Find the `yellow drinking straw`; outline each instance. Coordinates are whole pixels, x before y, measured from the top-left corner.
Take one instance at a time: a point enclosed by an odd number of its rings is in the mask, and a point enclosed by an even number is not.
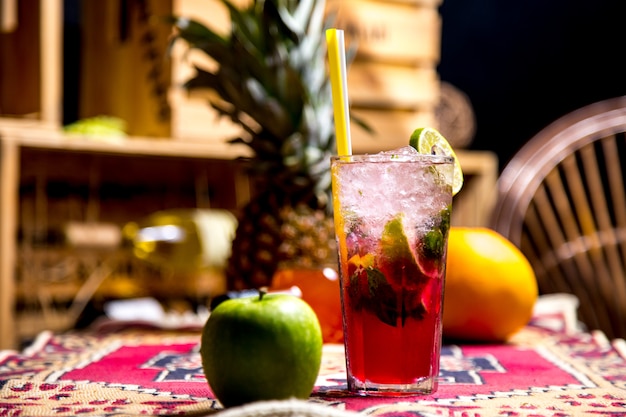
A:
[[[334,112],[335,128],[337,148],[338,155],[352,155],[350,131],[348,97],[344,35],[343,30],[332,28],[326,30],[326,34],[328,49],[329,68]]]

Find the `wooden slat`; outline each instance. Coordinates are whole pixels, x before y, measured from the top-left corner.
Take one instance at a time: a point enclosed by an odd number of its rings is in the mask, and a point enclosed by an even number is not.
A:
[[[589,279],[595,277],[595,285],[602,294],[605,300],[610,300],[615,294],[613,285],[610,279],[610,274],[601,250],[603,245],[599,238],[601,227],[602,216],[607,215],[606,207],[593,207],[594,203],[599,204],[605,197],[601,182],[597,176],[594,179],[594,173],[597,174],[597,167],[590,166],[590,160],[598,158],[591,143],[581,149],[579,153],[583,159],[584,173],[573,157],[565,160],[563,164],[571,191],[571,197],[578,220],[580,229],[571,231],[570,242],[575,239],[582,248],[578,255],[591,263],[594,273],[590,272],[584,275]],[[587,184],[583,179],[584,174]],[[609,219],[605,219],[606,224]],[[582,234],[583,238],[579,238]]]
[[[608,176],[608,181],[611,198],[613,203],[612,207],[615,214],[615,222],[617,229],[626,230],[626,199],[625,185],[624,183],[619,154],[617,147],[616,139],[613,140],[603,140],[602,144],[606,161],[606,168]],[[626,270],[626,243],[620,245],[622,249],[622,257],[624,264],[622,264],[623,271]]]
[[[8,33],[14,31],[17,27],[18,23],[17,8],[17,0],[2,0],[0,3],[0,33]]]
[[[575,212],[572,219],[572,224],[566,230],[568,240],[572,240],[581,235],[594,235],[597,230],[596,219],[592,211],[589,199],[575,155],[571,155],[564,159],[561,165],[562,166],[569,190],[569,198],[563,194],[562,198],[565,200],[559,200],[562,204],[562,209],[568,208],[571,204]]]
[[[408,141],[415,128],[425,126],[434,126],[435,122],[433,112],[428,109],[414,111],[392,110],[382,110],[360,109],[352,108],[351,115],[365,121],[374,131],[373,135],[365,131],[353,121],[351,124],[351,133],[354,153],[369,153],[392,149],[408,145]]]
[[[84,26],[81,47],[81,70],[79,119],[104,115],[115,116],[124,120],[129,134],[137,136],[169,137],[171,133],[167,92],[171,81],[170,61],[166,60],[168,39],[171,29],[166,25],[150,24],[149,15],[163,16],[171,14],[170,3],[154,0],[142,2],[126,2],[122,4],[118,1],[94,2],[83,2],[81,9]],[[123,22],[119,19],[121,7],[128,7],[128,22]],[[122,25],[129,25],[125,33]]]
[[[13,32],[3,35],[0,39],[0,78],[0,113],[5,117],[26,118],[34,120],[39,120],[41,109],[40,93],[41,89],[41,54],[39,17],[40,13],[40,0],[21,0],[15,4],[18,8],[18,25]]]
[[[548,193],[553,194],[552,186],[548,192],[545,186],[538,188],[533,199],[535,208],[537,212],[537,217],[540,221],[544,230],[550,246],[554,252],[555,259],[561,258],[555,250],[555,248],[562,248],[569,249],[565,245],[566,240],[562,231],[559,220],[555,214],[549,199]]]
[[[328,12],[337,12],[337,18],[334,26],[345,31],[346,45],[357,45],[357,57],[389,62],[409,63],[426,62],[431,63],[439,61],[440,49],[441,20],[437,9],[433,7],[416,6],[407,2],[400,3],[366,0],[329,0],[327,8]]]
[[[416,109],[420,107],[436,105],[439,95],[439,80],[435,67],[431,65],[401,65],[357,60],[348,67],[348,89],[351,106],[358,107]]]
[[[548,292],[557,292],[567,290],[569,285],[561,272],[553,252],[549,246],[545,230],[540,220],[536,210],[535,204],[531,202],[524,219],[524,229],[521,236],[520,245],[533,267],[535,273],[538,278],[538,282],[541,291]],[[551,275],[551,279],[541,279],[549,274]]]
[[[619,317],[626,317],[626,305],[619,300],[626,300],[626,269],[619,252],[620,238],[609,213],[610,200],[617,199],[615,208],[620,207],[616,216],[624,216],[626,205],[624,198],[623,180],[619,162],[619,156],[615,134],[601,140],[603,152],[603,157],[608,159],[603,168],[607,175],[608,187],[603,186],[598,159],[595,154],[588,147],[582,150],[582,159],[592,195],[591,201],[600,231],[598,238],[599,247],[597,251],[601,259],[604,271],[600,270],[597,278],[608,289],[607,299],[612,299],[615,310],[615,319],[619,321]],[[621,325],[622,330],[626,330],[626,323],[614,321],[614,329]],[[626,243],[621,243],[622,247],[626,247]],[[621,185],[622,190],[616,189]],[[615,196],[611,192],[614,188]]]
[[[593,237],[593,244],[598,246],[591,249],[591,255],[595,260],[600,285],[605,288],[607,299],[614,299],[613,305],[620,310],[619,317],[626,317],[626,306],[618,300],[626,300],[626,280],[624,274],[624,269],[621,263],[617,246],[619,239],[611,221],[606,195],[611,192],[603,186],[597,156],[593,146],[587,146],[580,150],[588,186],[590,203],[593,208],[593,215],[597,222],[599,233]],[[609,143],[615,143],[615,135],[602,140],[610,151],[617,153],[617,146],[609,147]],[[619,198],[619,190],[616,195],[611,195],[612,199]],[[619,163],[611,169],[619,169]]]
[[[580,219],[582,236],[581,240],[585,249],[584,255],[590,259],[595,273],[586,277],[587,281],[593,276],[593,283],[603,295],[608,310],[614,313],[626,306],[619,306],[618,288],[609,269],[605,255],[609,244],[600,240],[605,229],[611,227],[606,204],[605,194],[598,170],[597,157],[593,142],[581,148],[578,153],[581,157],[582,168],[572,162],[567,165],[568,171],[568,177],[573,186],[573,201]],[[608,326],[615,328],[617,316],[610,314],[601,328]],[[626,313],[625,309],[620,316]],[[625,283],[621,283],[622,288]]]
[[[16,257],[15,243],[17,236],[16,229],[18,186],[18,172],[19,168],[18,147],[13,143],[0,141],[0,350],[6,348],[14,348],[16,340],[14,317],[15,294],[14,269]]]
[[[60,126],[62,122],[62,82],[63,78],[62,71],[63,67],[62,62],[62,43],[63,6],[61,0],[40,0],[40,6],[41,10],[40,14],[41,74],[41,121],[52,126]]]
[[[563,161],[562,165],[569,190],[569,194],[561,193],[562,187],[555,187],[556,198],[563,203],[558,212],[561,218],[565,220],[564,229],[568,245],[571,249],[571,253],[580,271],[578,284],[582,285],[591,296],[593,305],[598,305],[606,302],[614,294],[612,286],[603,279],[597,277],[608,276],[608,271],[598,251],[597,230],[596,221],[592,212],[589,200],[589,191],[585,187],[575,155],[574,153]],[[611,327],[611,318],[606,309],[594,309],[588,314],[593,314],[599,328]],[[580,236],[586,237],[582,240]]]
[[[579,268],[582,272],[582,276],[591,276],[593,273],[593,268],[589,259],[582,255],[585,251],[577,237],[581,235],[577,220],[577,213],[574,212],[574,208],[570,205],[570,196],[566,193],[564,185],[558,170],[553,170],[546,178],[546,183],[555,206],[554,211],[550,206],[546,207],[541,206],[542,218],[546,219],[546,224],[551,228],[548,234],[552,241],[553,246],[557,252],[557,256],[561,259],[574,259]],[[571,194],[580,193],[585,193],[569,177],[568,187],[570,187]],[[570,156],[562,163],[567,166],[568,161],[575,165],[574,157]],[[556,228],[558,224],[562,225],[558,232]],[[551,217],[549,223],[547,220],[548,215]]]
[[[580,313],[588,323],[597,325],[606,319],[606,314],[601,320],[596,316],[604,314],[601,312],[596,312],[595,305],[603,302],[602,296],[593,283],[579,279],[593,272],[591,265],[587,258],[576,251],[566,240],[568,232],[564,229],[572,228],[572,213],[569,207],[562,207],[566,212],[555,211],[547,194],[558,200],[564,196],[562,183],[558,171],[554,170],[546,178],[549,191],[542,186],[535,196],[534,201],[538,216],[546,230],[546,234],[558,263],[557,264],[568,283],[567,289],[572,288],[575,294],[581,294]],[[565,220],[563,228],[559,225],[564,218]],[[552,275],[541,278],[544,279],[552,279]],[[549,270],[551,274],[554,270]]]

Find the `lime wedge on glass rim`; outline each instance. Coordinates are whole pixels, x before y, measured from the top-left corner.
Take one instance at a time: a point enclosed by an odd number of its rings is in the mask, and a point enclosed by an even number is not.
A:
[[[450,156],[454,158],[454,167],[452,187],[453,195],[456,195],[462,188],[464,180],[462,169],[459,161],[452,147],[446,139],[436,129],[427,127],[415,129],[410,138],[410,146],[417,150],[420,154],[429,155],[439,155]]]

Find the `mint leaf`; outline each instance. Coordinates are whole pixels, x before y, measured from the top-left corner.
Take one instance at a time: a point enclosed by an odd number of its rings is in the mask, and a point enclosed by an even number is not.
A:
[[[428,259],[435,260],[439,259],[443,256],[445,248],[445,244],[444,236],[440,229],[435,229],[426,233],[423,237],[418,246],[420,254]]]
[[[403,291],[402,302],[402,324],[404,324],[407,318],[414,318],[420,320],[424,318],[428,312],[427,308],[424,304],[421,291],[420,292],[410,291]]]
[[[424,234],[418,241],[416,246],[421,270],[426,274],[430,276],[437,273],[442,266],[442,262],[444,258],[446,247],[446,238],[450,227],[451,207],[449,204],[445,209],[441,210],[438,216],[433,219],[433,228]]]
[[[349,282],[348,294],[351,300],[352,308],[356,311],[364,309],[373,313],[383,322],[395,327],[399,316],[397,305],[397,296],[393,288],[387,281],[383,273],[379,270],[373,267],[366,268],[357,268],[350,277]]]
[[[439,216],[440,216],[439,227],[439,228],[444,235],[448,235],[447,234],[450,228],[451,222],[451,205],[448,205],[447,207],[440,211]]]
[[[369,299],[369,310],[374,312],[381,321],[392,326],[396,326],[398,317],[397,296],[394,290],[387,280],[382,272],[374,268],[368,269]]]
[[[385,224],[378,253],[369,250],[365,255],[355,254],[350,258],[348,295],[353,309],[357,311],[364,309],[375,314],[382,322],[392,326],[404,325],[407,319],[423,319],[428,313],[428,309],[424,304],[422,296],[430,275],[426,275],[418,263],[411,249],[402,225],[402,215],[398,215]],[[438,263],[445,249],[443,229],[449,228],[449,210],[443,210],[437,221],[437,226],[426,235],[429,235],[418,243],[421,258],[428,256]],[[363,254],[363,247],[356,241],[354,247]],[[358,232],[357,227],[351,232]]]
[[[385,276],[380,270],[373,267],[357,268],[350,277],[350,284],[348,290],[353,309],[357,311],[364,309],[373,313],[383,322],[395,328],[398,324],[400,318],[403,326],[407,318],[423,319],[427,311],[421,299],[421,292],[415,290],[409,291],[403,288],[395,289],[388,281]]]

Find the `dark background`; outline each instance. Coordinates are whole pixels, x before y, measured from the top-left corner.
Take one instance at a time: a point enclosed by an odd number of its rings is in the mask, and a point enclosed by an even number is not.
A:
[[[626,57],[626,0],[442,0],[440,11],[442,20],[441,59],[438,68],[440,78],[463,91],[471,101],[476,116],[476,134],[468,148],[493,151],[498,155],[501,169],[523,144],[546,125],[569,112],[596,101],[626,94],[626,65],[622,62]],[[79,0],[64,0],[66,59],[76,59],[79,53]],[[76,121],[78,106],[78,67],[77,62],[65,61],[64,123]]]
[[[626,0],[443,0],[440,10],[442,18],[442,48],[439,69],[440,78],[462,90],[471,100],[476,119],[476,134],[468,149],[491,150],[498,154],[501,169],[512,156],[527,140],[552,121],[573,110],[600,100],[626,94],[626,66],[623,62],[626,57]]]

